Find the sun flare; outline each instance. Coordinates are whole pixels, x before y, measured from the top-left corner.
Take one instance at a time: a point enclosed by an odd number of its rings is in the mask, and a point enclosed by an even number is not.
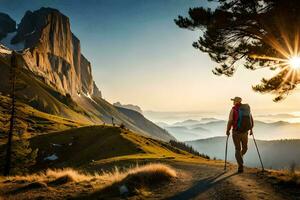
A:
[[[294,69],[300,69],[300,57],[298,56],[293,56],[295,57],[291,57],[289,60],[289,65]]]

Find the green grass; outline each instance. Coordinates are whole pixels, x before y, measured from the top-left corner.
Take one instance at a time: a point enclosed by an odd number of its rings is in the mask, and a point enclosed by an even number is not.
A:
[[[87,170],[96,170],[103,169],[107,166],[121,165],[126,166],[131,165],[139,161],[167,160],[171,160],[191,162],[206,162],[207,160],[193,155],[189,153],[173,147],[167,143],[137,134],[127,130],[120,129],[119,127],[105,126],[85,126],[87,127],[76,128],[58,132],[51,133],[31,138],[31,145],[33,149],[38,148],[39,150],[37,164],[34,169],[37,171],[48,167],[70,167],[81,168]],[[54,154],[59,158],[54,161],[44,161],[44,158]]]
[[[28,105],[17,101],[16,106],[16,111],[17,117],[14,132],[17,133],[25,133],[22,135],[29,138],[41,134],[65,130],[68,129],[87,125],[91,123],[89,123],[73,120],[72,120],[58,116],[52,115],[39,111]],[[0,134],[0,144],[6,143],[6,134],[9,128],[10,110],[9,111],[11,99],[6,96],[0,95],[0,132],[4,134]]]
[[[64,167],[69,166],[75,167],[85,165],[90,163],[94,160],[99,160],[119,156],[130,155],[139,151],[138,147],[129,141],[124,139],[121,134],[121,130],[119,128],[106,126],[90,126],[86,127],[78,128],[59,132],[52,133],[35,137],[31,139],[31,146],[34,148],[39,148],[39,156],[38,163],[39,167],[48,166]],[[59,158],[59,159],[53,162],[43,162],[44,157],[55,153]],[[54,143],[60,146],[53,146]]]

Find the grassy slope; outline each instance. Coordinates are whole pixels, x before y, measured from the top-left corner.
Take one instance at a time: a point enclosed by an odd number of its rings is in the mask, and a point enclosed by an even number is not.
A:
[[[140,160],[174,160],[192,162],[206,162],[206,160],[175,148],[166,143],[147,137],[139,135],[127,130],[123,130],[117,127],[103,126],[89,126],[79,128],[38,136],[31,139],[31,144],[33,148],[39,148],[38,162],[35,168],[37,170],[47,167],[77,167],[86,169],[97,170],[101,169],[106,165],[110,166],[116,164],[116,162],[124,162],[120,165],[134,163]],[[54,154],[59,158],[54,161],[44,161],[44,158]]]
[[[17,101],[16,107],[17,119],[15,123],[16,127],[15,128],[15,132],[18,133],[23,132],[25,137],[30,137],[34,136],[38,134],[42,134],[52,132],[66,130],[66,129],[89,125],[90,123],[81,122],[81,121],[72,120],[58,116],[52,115],[39,111],[28,105]],[[0,96],[0,132],[5,133],[8,131],[9,125],[9,118],[10,116],[9,109],[11,98],[1,95]],[[0,144],[6,143],[5,134],[0,134]]]
[[[101,98],[97,97],[93,97],[93,101],[87,98],[79,98],[75,99],[78,103],[95,115],[100,117],[104,122],[110,124],[112,123],[111,118],[112,116],[114,119],[114,123],[119,125],[122,123],[128,128],[138,133],[146,136],[150,136],[161,140],[168,141],[174,139],[174,137],[160,127],[159,127],[152,122],[148,120],[141,114],[137,115],[129,115],[122,112],[105,100]],[[129,113],[133,113],[136,111],[131,111]]]
[[[136,111],[124,108],[119,107],[115,107],[117,110],[125,115],[129,118],[130,118],[130,121],[138,127],[148,132],[152,132],[152,136],[162,139],[166,140],[167,141],[171,139],[174,140],[176,139],[169,133],[165,130],[155,124],[147,119],[140,113]]]

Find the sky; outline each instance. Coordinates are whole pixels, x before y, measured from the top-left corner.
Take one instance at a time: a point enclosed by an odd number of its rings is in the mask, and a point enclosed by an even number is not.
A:
[[[209,56],[192,47],[192,42],[198,39],[200,32],[181,29],[176,26],[173,19],[180,15],[186,15],[189,8],[197,6],[214,6],[203,0],[84,0],[54,0],[50,1],[42,0],[0,0],[0,11],[8,14],[19,23],[24,14],[28,10],[34,11],[43,6],[56,8],[70,18],[72,32],[80,39],[82,51],[92,64],[93,76],[105,99],[112,103],[119,101],[122,103],[139,105],[143,110],[164,111],[186,111],[190,112],[201,111],[207,111],[226,112],[231,106],[230,97],[241,96],[244,102],[249,103],[254,111],[276,113],[299,111],[300,90],[294,91],[285,101],[278,103],[274,103],[270,94],[263,95],[252,91],[251,86],[259,82],[262,77],[271,77],[274,72],[266,70],[250,71],[245,69],[241,66],[233,77],[215,76],[211,71],[217,64],[211,61]]]

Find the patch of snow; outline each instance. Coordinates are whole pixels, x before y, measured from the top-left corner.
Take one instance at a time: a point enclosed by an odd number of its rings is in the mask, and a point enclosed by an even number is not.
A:
[[[53,161],[58,159],[59,158],[55,155],[57,154],[52,154],[52,155],[44,158],[44,160],[48,160]]]
[[[91,99],[92,99],[92,98],[89,93],[87,93],[87,97]]]
[[[24,42],[22,42],[15,44],[11,44],[11,41],[13,37],[18,33],[16,32],[10,32],[12,33],[8,33],[6,37],[1,40],[0,43],[7,47],[8,48],[14,50],[23,50],[25,46]]]
[[[52,143],[53,146],[61,147],[63,145],[59,144]]]
[[[90,94],[88,92],[87,94],[83,93],[83,95],[90,99],[92,101],[96,103],[92,98]]]

